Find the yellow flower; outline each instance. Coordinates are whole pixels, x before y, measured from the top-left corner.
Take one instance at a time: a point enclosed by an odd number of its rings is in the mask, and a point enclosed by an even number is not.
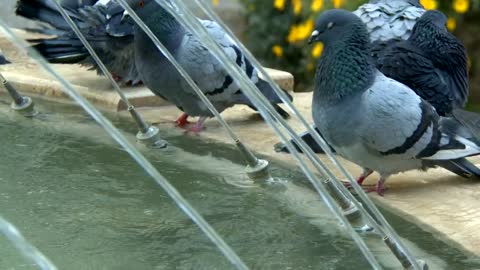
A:
[[[288,37],[287,36],[287,40],[289,43],[293,43],[297,41],[298,31],[298,27],[294,25],[292,26],[291,26]]]
[[[323,51],[323,43],[319,42],[317,43],[316,43],[312,50],[312,52],[311,52],[313,57],[315,58],[319,58],[321,55]]]
[[[283,56],[283,49],[282,47],[278,45],[274,45],[272,48],[272,51],[275,56],[279,58]]]
[[[295,15],[299,15],[301,13],[302,7],[302,1],[300,0],[292,0],[292,2],[294,13]]]
[[[467,0],[454,0],[453,5],[454,10],[458,13],[465,13],[469,8],[469,1]]]
[[[314,23],[313,19],[308,19],[305,23],[297,25],[293,25],[290,30],[287,40],[290,43],[292,43],[305,40],[306,39],[310,36],[312,31],[313,31]]]
[[[333,0],[333,4],[334,8],[339,8],[344,4],[344,0]]]
[[[314,27],[314,23],[313,19],[310,19],[305,22],[305,23],[301,25],[297,34],[298,34],[298,39],[300,40],[304,40],[310,37]]]
[[[438,4],[436,0],[420,0],[420,3],[423,5],[426,10],[437,9]]]
[[[219,4],[219,0],[212,0],[212,3],[214,6],[218,6]]]
[[[456,26],[456,22],[455,18],[450,17],[449,19],[448,17],[447,23],[447,27],[449,31],[451,31],[455,30]]]
[[[311,6],[312,11],[316,12],[321,10],[323,6],[323,0],[313,0]]]
[[[274,0],[274,8],[280,11],[283,11],[285,7],[285,0]]]

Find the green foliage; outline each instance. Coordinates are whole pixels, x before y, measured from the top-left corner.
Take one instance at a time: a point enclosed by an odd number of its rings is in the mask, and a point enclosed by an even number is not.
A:
[[[320,48],[316,48],[307,44],[307,40],[313,28],[313,22],[322,11],[336,7],[353,10],[367,1],[363,0],[241,0],[247,9],[247,20],[248,24],[246,38],[247,45],[256,56],[260,58],[264,65],[282,69],[294,74],[296,82],[296,91],[303,91],[310,90],[312,83],[316,64]],[[449,26],[452,30],[461,25],[464,13],[473,9],[476,10],[480,9],[480,0],[445,0],[441,1],[429,0],[421,0],[422,4],[441,9],[450,18]]]

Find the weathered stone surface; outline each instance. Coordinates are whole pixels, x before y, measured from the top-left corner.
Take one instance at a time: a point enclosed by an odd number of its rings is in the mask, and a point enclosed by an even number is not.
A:
[[[8,80],[21,92],[55,98],[59,98],[68,99],[60,84],[39,68],[23,53],[10,44],[4,38],[0,38],[0,47],[12,64],[0,66],[0,70],[7,80]],[[65,78],[84,96],[93,103],[99,105],[108,109],[117,111],[126,109],[125,105],[121,100],[119,96],[113,89],[108,79],[95,73],[80,65],[64,64],[53,64],[54,69]],[[167,102],[153,94],[148,88],[142,86],[138,87],[126,87],[122,89],[123,92],[132,104],[137,107],[152,106],[159,106],[168,104]],[[286,90],[293,91],[293,76],[289,73],[282,71],[271,69],[266,69],[272,79],[276,81],[278,85]],[[22,37],[27,38],[32,36],[22,31],[15,31]]]

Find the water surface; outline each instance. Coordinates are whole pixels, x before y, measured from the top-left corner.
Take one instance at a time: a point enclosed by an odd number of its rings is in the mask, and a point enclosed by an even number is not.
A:
[[[61,269],[231,269],[230,264],[191,221],[181,212],[167,195],[86,114],[76,107],[40,102],[39,109],[45,114],[39,119],[26,119],[9,111],[6,103],[0,103],[0,134],[1,142],[0,169],[0,214],[16,225],[24,235]],[[369,269],[369,265],[350,239],[339,229],[338,224],[306,182],[302,174],[278,164],[273,164],[273,173],[283,184],[257,184],[247,181],[243,171],[242,160],[231,146],[213,142],[204,138],[186,135],[172,127],[161,134],[174,146],[169,151],[143,150],[146,155],[158,169],[205,218],[252,269]],[[480,269],[478,261],[443,243],[430,234],[392,214],[385,213],[416,255],[428,260],[437,269]],[[30,263],[21,258],[7,241],[0,237],[0,269],[36,269]],[[387,269],[399,269],[397,264],[379,240],[371,238],[368,242]],[[135,128],[130,121],[110,115],[115,124],[127,134],[134,134]]]

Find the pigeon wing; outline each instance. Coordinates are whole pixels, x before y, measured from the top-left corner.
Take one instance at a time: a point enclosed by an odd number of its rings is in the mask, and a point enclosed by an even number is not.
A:
[[[436,109],[439,114],[444,115],[450,113],[454,106],[455,92],[457,88],[452,88],[449,76],[436,67],[432,61],[422,52],[409,44],[405,41],[400,41],[389,45],[376,56],[376,64],[378,69],[387,76],[406,85],[413,90],[422,98],[432,104]],[[374,52],[383,46],[377,43],[375,46]]]
[[[177,55],[177,59],[199,87],[211,101],[229,101],[240,89],[233,77],[227,73],[222,63],[211,54],[205,46],[195,37],[191,33],[187,33],[184,38]],[[224,51],[246,74],[254,83],[258,83],[258,78],[257,73],[253,66],[245,58],[241,51],[231,38],[227,35],[219,25],[213,21],[201,20],[201,23],[206,27],[208,32],[219,44]],[[190,89],[188,86],[184,89]]]

